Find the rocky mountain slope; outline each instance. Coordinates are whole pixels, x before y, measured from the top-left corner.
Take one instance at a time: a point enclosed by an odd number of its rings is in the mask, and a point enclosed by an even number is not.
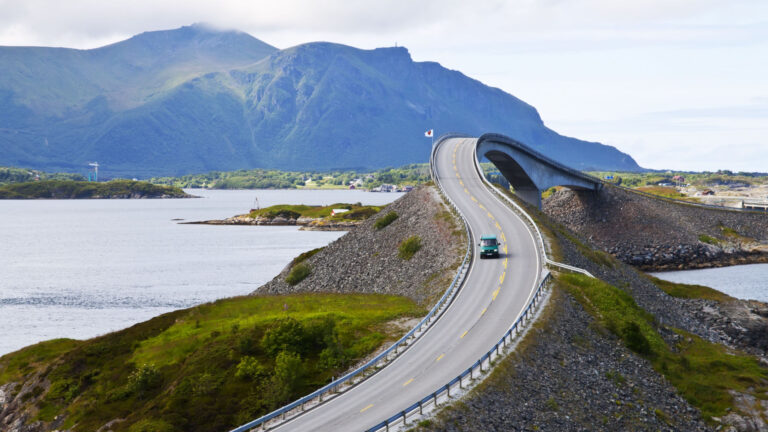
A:
[[[760,213],[729,211],[682,204],[637,194],[618,188],[606,186],[599,194],[563,189],[543,200],[543,211],[570,229],[589,239],[597,246],[629,264],[645,270],[682,269],[768,261],[768,215]]]
[[[259,167],[301,170],[347,168],[375,168],[427,161],[430,143],[422,133],[432,127],[438,132],[459,131],[477,135],[492,131],[511,136],[577,169],[639,170],[633,158],[612,147],[561,136],[545,126],[535,108],[509,94],[431,62],[414,62],[405,48],[360,49],[331,43],[314,43],[278,50],[243,33],[219,31],[197,25],[174,30],[144,33],[126,41],[92,50],[0,46],[0,164],[51,170],[80,171],[86,161],[99,160],[105,175],[147,176]]]

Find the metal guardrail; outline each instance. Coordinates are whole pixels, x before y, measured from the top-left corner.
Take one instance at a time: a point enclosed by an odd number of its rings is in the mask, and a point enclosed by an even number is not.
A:
[[[593,278],[595,277],[587,270],[552,260],[547,256],[542,234],[534,220],[526,210],[516,202],[506,195],[497,190],[496,186],[489,182],[484,173],[477,157],[477,153],[475,150],[474,155],[474,162],[476,171],[488,188],[498,196],[504,199],[513,206],[516,211],[527,219],[529,225],[533,228],[540,247],[540,250],[545,262],[550,265],[586,275]]]
[[[370,428],[365,432],[377,432],[383,429],[388,431],[390,427],[401,422],[407,426],[408,416],[414,414],[418,409],[419,415],[423,415],[423,410],[431,404],[437,406],[439,397],[445,393],[450,399],[452,389],[458,384],[460,389],[464,389],[464,381],[468,376],[471,382],[475,377],[475,373],[479,368],[479,375],[491,368],[494,360],[503,355],[503,351],[521,331],[522,327],[529,322],[540,299],[543,294],[543,290],[546,284],[551,279],[551,275],[548,271],[541,281],[536,292],[531,301],[523,312],[499,341],[476,362],[453,379],[430,394],[389,418]]]
[[[267,422],[277,419],[286,420],[290,412],[296,409],[302,410],[290,418],[305,412],[305,407],[317,398],[317,404],[312,409],[323,402],[323,395],[330,393],[336,394],[348,390],[373,374],[364,376],[367,371],[373,370],[377,371],[387,363],[395,358],[423,334],[436,321],[451,302],[462,283],[468,267],[471,262],[473,249],[473,243],[468,223],[461,212],[451,199],[443,195],[451,206],[459,215],[464,224],[467,237],[467,249],[463,261],[449,287],[437,303],[422,320],[400,339],[384,351],[358,368],[311,393],[272,412],[231,430],[230,432],[245,432],[260,426],[264,427]],[[436,145],[448,138],[441,136],[433,147],[430,158],[430,166]],[[434,171],[430,170],[436,185],[440,184]],[[352,382],[355,377],[362,377],[358,382]],[[349,385],[345,388],[341,388],[342,385]],[[450,137],[458,137],[458,133]],[[395,355],[390,358],[390,354]]]
[[[471,381],[475,376],[475,372],[478,368],[481,374],[485,371],[484,367],[490,369],[494,360],[503,354],[503,350],[512,342],[514,337],[520,333],[521,327],[529,321],[534,310],[543,294],[543,290],[546,284],[551,278],[551,273],[545,270],[544,276],[541,280],[534,295],[524,310],[498,342],[472,365],[440,388],[373,427],[369,428],[366,432],[377,432],[383,429],[388,431],[390,427],[401,422],[407,426],[408,417],[418,410],[419,416],[423,415],[424,408],[430,405],[437,406],[439,397],[445,393],[450,399],[452,388],[458,384],[460,388],[464,388],[464,380],[469,376]],[[518,211],[526,217],[538,236],[537,240],[545,259],[549,262],[578,271],[594,277],[585,270],[552,261],[546,257],[542,236],[535,222],[525,210],[512,200],[505,196]],[[448,134],[440,137],[433,147],[430,163],[435,183],[442,189],[435,171],[434,162],[434,156],[437,146],[446,139],[468,137],[462,134]],[[482,174],[475,152],[475,166],[480,176],[491,190],[496,191]]]
[[[711,204],[707,204],[696,202],[680,200],[676,199],[653,194],[628,187],[615,184],[602,180],[601,181],[606,185],[610,186],[633,193],[655,199],[676,204],[685,205],[723,211],[738,212],[765,213],[761,211],[743,208],[729,207],[720,206]]]

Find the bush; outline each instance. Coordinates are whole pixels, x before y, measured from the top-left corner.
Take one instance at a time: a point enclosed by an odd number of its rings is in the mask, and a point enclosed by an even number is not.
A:
[[[391,211],[375,221],[374,225],[373,225],[376,230],[380,230],[387,226],[399,217],[398,213]]]
[[[652,352],[650,344],[648,340],[643,333],[640,327],[636,322],[632,321],[627,324],[622,331],[621,335],[629,349],[643,355],[647,355]]]
[[[245,380],[254,380],[262,376],[265,376],[268,372],[266,368],[262,366],[257,358],[250,356],[244,356],[236,367],[235,377]]]
[[[411,236],[402,242],[399,247],[399,251],[398,256],[402,259],[406,260],[410,260],[417,251],[421,249],[421,240],[419,236]]]
[[[300,263],[293,267],[288,275],[285,280],[289,285],[295,285],[303,280],[310,274],[311,270],[310,266],[304,263]]]
[[[266,331],[262,339],[261,344],[262,348],[268,353],[273,356],[280,352],[292,352],[299,353],[304,352],[306,345],[306,333],[303,325],[295,319],[289,317],[277,320],[273,326]]]
[[[128,390],[139,398],[143,398],[147,393],[159,387],[162,383],[162,375],[158,369],[153,365],[144,364],[143,366],[137,369],[128,376]]]

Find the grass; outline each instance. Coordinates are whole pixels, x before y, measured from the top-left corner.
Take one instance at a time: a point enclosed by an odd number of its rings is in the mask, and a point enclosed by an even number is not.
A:
[[[693,285],[671,282],[648,275],[646,275],[655,285],[671,296],[679,298],[692,299],[701,299],[712,300],[723,303],[735,300],[734,298],[712,288],[700,285]]]
[[[59,414],[68,417],[61,428],[91,432],[114,418],[127,419],[111,427],[115,432],[154,430],[214,431],[225,430],[266,413],[286,402],[320,387],[396,335],[388,322],[397,318],[422,316],[426,311],[407,298],[381,295],[361,295],[313,294],[309,295],[261,296],[228,299],[162,315],[124,330],[86,341],[56,340],[36,345],[0,358],[1,384],[19,380],[35,372],[43,374],[52,384],[39,401],[31,397],[27,403],[37,405],[39,419],[49,421]]]
[[[261,209],[255,210],[250,213],[251,218],[259,217],[274,218],[279,216],[289,218],[296,219],[300,217],[315,218],[327,218],[334,221],[351,220],[363,220],[379,212],[382,207],[374,206],[364,206],[359,203],[354,204],[342,203],[336,203],[331,205],[325,206],[293,205],[285,204],[272,206]],[[330,215],[334,209],[345,209],[350,211],[333,216]]]
[[[380,230],[384,228],[396,220],[400,216],[396,212],[390,211],[385,215],[375,221],[373,226],[375,230]]]
[[[420,237],[416,235],[407,238],[400,243],[398,250],[398,255],[401,259],[405,260],[409,260],[420,250],[422,246]]]
[[[690,403],[701,410],[705,419],[725,414],[735,406],[731,391],[746,393],[762,400],[768,387],[768,369],[762,367],[754,357],[730,352],[721,345],[706,341],[696,336],[679,330],[675,330],[680,336],[680,342],[670,348],[657,331],[654,317],[639,307],[627,293],[602,281],[575,274],[558,275],[557,282],[578,300],[587,311],[595,317],[599,324],[618,337],[626,346],[649,360],[656,371],[663,375],[680,393]]]
[[[311,272],[310,266],[303,262],[293,266],[285,280],[289,285],[296,285],[307,277],[308,277]]]
[[[702,234],[698,236],[698,240],[703,243],[711,244],[712,245],[718,246],[722,243],[721,242],[720,240],[705,234]]]
[[[667,198],[679,199],[685,197],[684,193],[680,193],[677,189],[673,187],[657,186],[645,186],[641,187],[638,187],[637,190],[659,196]]]

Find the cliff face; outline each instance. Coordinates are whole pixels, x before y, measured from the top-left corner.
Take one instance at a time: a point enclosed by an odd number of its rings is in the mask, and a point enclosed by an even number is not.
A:
[[[282,294],[302,292],[371,293],[393,294],[406,296],[423,305],[431,304],[443,294],[462,259],[466,245],[463,225],[449,212],[434,188],[422,187],[413,191],[381,210],[378,215],[370,218],[348,233],[303,262],[310,268],[309,276],[294,285],[290,285],[285,281],[291,270],[290,265],[274,279],[257,290],[254,294]],[[418,236],[422,246],[408,261],[399,257],[399,246],[406,238]],[[399,216],[392,223],[381,229],[374,228],[375,222],[392,211]]]
[[[562,189],[543,201],[543,209],[545,213],[571,230],[587,238],[601,249],[615,256],[624,262],[644,270],[664,270],[707,267],[768,261],[768,215],[758,213],[721,210],[674,203],[637,194],[613,187],[607,187],[598,193]]]

